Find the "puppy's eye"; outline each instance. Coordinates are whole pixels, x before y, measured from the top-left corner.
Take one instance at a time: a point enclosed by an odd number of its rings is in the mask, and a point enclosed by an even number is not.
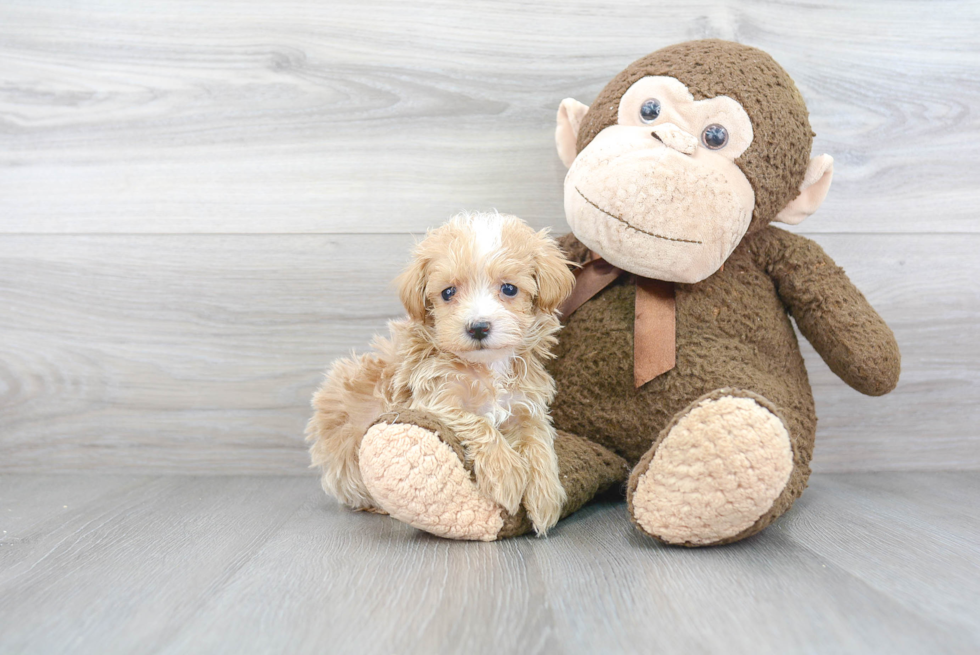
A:
[[[661,110],[661,104],[659,100],[652,98],[645,100],[640,109],[640,118],[645,123],[652,123],[660,116]]]
[[[515,285],[508,283],[504,283],[501,287],[501,291],[505,296],[512,297],[516,296],[518,293],[518,289]]]
[[[456,287],[448,287],[441,292],[441,296],[443,300],[447,302],[451,300],[456,293]]]

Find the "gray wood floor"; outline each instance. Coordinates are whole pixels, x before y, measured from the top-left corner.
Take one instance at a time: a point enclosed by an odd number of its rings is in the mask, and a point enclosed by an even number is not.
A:
[[[0,483],[0,653],[465,652],[469,653],[728,652],[776,653],[809,652],[965,653],[980,650],[980,472],[879,473],[816,474],[802,500],[772,528],[755,538],[729,547],[695,550],[663,547],[643,538],[631,527],[622,503],[595,504],[564,522],[545,540],[525,538],[493,544],[448,542],[419,533],[389,518],[343,510],[324,497],[313,477],[2,475]]]

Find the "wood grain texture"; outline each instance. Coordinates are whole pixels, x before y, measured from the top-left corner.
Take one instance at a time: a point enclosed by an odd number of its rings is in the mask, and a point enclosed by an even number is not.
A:
[[[274,534],[309,494],[309,481],[297,478],[269,479],[227,478],[216,484],[213,480],[185,476],[150,480],[82,504],[76,510],[15,534],[17,541],[4,541],[0,554],[0,609],[4,624],[2,649],[6,652],[103,652],[106,648],[121,652],[147,652],[148,640],[161,640],[189,621],[200,608],[198,601],[218,591],[238,571],[257,546]],[[47,478],[49,485],[65,485],[63,478]]]
[[[460,543],[433,538],[387,517],[349,511],[326,500],[313,478],[175,477],[118,480],[112,494],[107,483],[60,476],[4,476],[0,486],[0,580],[0,651],[40,653],[323,653],[560,653],[633,652],[682,653],[971,653],[980,648],[980,620],[974,610],[980,600],[978,523],[974,509],[980,498],[980,479],[976,473],[875,473],[814,476],[810,489],[789,513],[765,532],[732,546],[703,549],[668,548],[643,537],[630,525],[623,502],[592,505],[557,526],[545,540],[525,537],[498,543]],[[32,511],[30,490],[50,488],[39,496],[38,509],[55,496],[49,489],[67,480],[64,490],[79,492],[79,502],[60,514],[29,525],[10,526],[4,519],[8,492],[20,493],[17,508]]]
[[[624,0],[518,3],[302,1],[273,4],[258,0],[228,3],[157,0],[136,4],[115,0],[66,4],[55,0],[25,0],[0,6],[0,231],[7,233],[407,232],[421,230],[460,208],[498,207],[543,226],[562,224],[561,183],[564,171],[553,150],[554,117],[559,101],[570,95],[589,103],[608,79],[636,58],[670,43],[711,36],[737,40],[766,49],[792,74],[808,102],[817,139],[814,150],[836,157],[835,187],[823,212],[808,221],[807,230],[827,232],[978,232],[980,153],[967,136],[980,130],[980,4],[966,0],[928,3],[830,0],[802,3],[706,1],[657,5],[655,12]]]
[[[13,0],[0,5],[0,471],[305,473],[307,460],[301,438],[311,393],[329,361],[365,344],[400,308],[388,283],[405,260],[412,237],[458,210],[497,207],[563,233],[562,167],[553,150],[553,114],[562,97],[590,101],[612,75],[637,57],[666,44],[705,36],[733,39],[766,49],[789,70],[807,99],[817,137],[814,148],[836,157],[835,185],[823,209],[797,229],[818,238],[848,271],[896,331],[904,356],[900,389],[883,399],[866,399],[840,383],[804,343],[820,417],[816,470],[980,468],[980,356],[978,263],[980,153],[969,138],[980,126],[980,5],[972,2],[741,2],[697,0],[650,10],[624,1],[508,2],[262,2]]]
[[[328,363],[354,349],[365,350],[372,334],[385,332],[385,321],[403,312],[389,281],[406,261],[411,239],[401,235],[114,236],[10,236],[0,239],[0,301],[7,310],[0,369],[0,462],[7,471],[90,470],[103,468],[149,472],[305,473],[308,461],[302,439],[310,397]],[[803,343],[820,416],[814,468],[826,471],[928,468],[980,468],[980,410],[979,289],[974,282],[980,275],[980,236],[934,236],[934,248],[923,249],[920,237],[900,235],[819,235],[818,241],[843,266],[893,328],[903,352],[903,372],[898,390],[883,398],[862,397],[834,376],[807,344]]]
[[[980,474],[963,473],[946,476],[912,473],[896,477],[868,473],[833,477],[834,485],[814,484],[821,502],[807,504],[781,524],[781,529],[814,552],[915,612],[954,632],[961,626],[975,623],[980,602],[980,588],[963,583],[965,572],[980,569],[980,525],[975,512],[962,503],[966,499],[980,497]],[[922,588],[927,586],[934,595],[927,603],[922,603]]]
[[[108,495],[117,496],[128,491],[131,487],[149,482],[147,477],[121,475],[103,476],[81,475],[52,475],[18,476],[0,474],[0,537],[5,549],[22,542],[48,521],[66,516],[91,502]]]
[[[72,237],[10,237],[0,241],[0,296],[10,309],[2,343],[3,371],[0,459],[7,470],[89,469],[102,467],[176,471],[305,472],[308,464],[302,437],[311,395],[329,362],[356,347],[364,349],[372,333],[382,331],[387,318],[400,313],[400,305],[389,283],[404,262],[412,240],[405,236],[260,236]],[[377,255],[379,264],[365,268],[359,259],[369,252]]]

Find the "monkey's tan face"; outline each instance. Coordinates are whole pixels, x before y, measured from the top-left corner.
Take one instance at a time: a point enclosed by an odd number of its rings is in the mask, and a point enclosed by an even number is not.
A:
[[[633,84],[621,99],[617,124],[602,130],[574,160],[565,179],[565,216],[576,237],[615,266],[646,277],[685,283],[699,282],[718,270],[742,238],[750,223],[756,198],[751,185],[734,161],[749,146],[753,137],[751,121],[739,103],[725,95],[696,102],[682,83],[670,77],[646,77]]]

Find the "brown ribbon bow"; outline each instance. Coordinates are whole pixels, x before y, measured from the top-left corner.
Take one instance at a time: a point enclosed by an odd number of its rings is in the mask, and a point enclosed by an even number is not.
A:
[[[636,291],[634,327],[634,383],[637,388],[675,367],[676,360],[676,342],[675,338],[676,322],[674,283],[634,276]],[[575,272],[576,284],[572,293],[559,309],[565,321],[582,305],[627,272],[613,266],[593,253],[589,253],[592,259]]]

